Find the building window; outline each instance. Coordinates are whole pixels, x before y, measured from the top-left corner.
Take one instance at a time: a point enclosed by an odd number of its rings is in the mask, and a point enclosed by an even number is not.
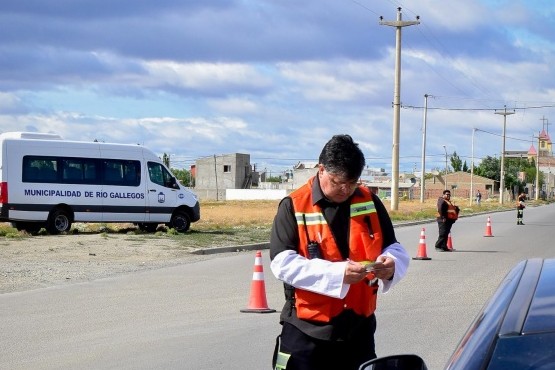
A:
[[[230,173],[231,171],[231,165],[224,165],[224,173]]]

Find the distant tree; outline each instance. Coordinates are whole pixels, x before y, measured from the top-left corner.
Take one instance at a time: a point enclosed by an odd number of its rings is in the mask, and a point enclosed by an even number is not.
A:
[[[525,179],[529,182],[534,182],[536,177],[536,162],[534,157],[530,162],[526,161],[527,165],[523,167],[523,172],[525,172]]]
[[[462,161],[457,154],[456,151],[454,151],[450,158],[451,164],[452,167],[454,172],[457,172],[462,170]]]
[[[470,170],[466,162],[465,160],[463,166],[462,171],[466,172],[470,172]]]
[[[486,158],[482,159],[481,163],[476,167],[475,172],[477,175],[485,177],[496,181],[500,181],[500,159],[488,156]]]
[[[170,168],[170,158],[168,154],[164,153],[162,158],[163,162],[166,167]]]
[[[279,176],[270,176],[266,178],[266,182],[280,183],[282,182],[282,178]]]
[[[172,168],[171,171],[173,174],[181,183],[182,184],[187,187],[191,187],[194,186],[193,180],[190,171],[184,169],[180,169]]]

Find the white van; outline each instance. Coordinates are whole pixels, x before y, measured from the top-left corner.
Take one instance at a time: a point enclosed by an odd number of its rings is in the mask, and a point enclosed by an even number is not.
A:
[[[182,186],[152,151],[138,145],[70,141],[64,140],[58,135],[41,133],[10,132],[0,134],[0,221],[10,221],[18,230],[37,231],[44,226],[51,235],[68,231],[73,222],[135,223],[143,230],[154,231],[161,222],[180,232],[186,232],[192,223],[200,220],[200,208],[197,196]]]

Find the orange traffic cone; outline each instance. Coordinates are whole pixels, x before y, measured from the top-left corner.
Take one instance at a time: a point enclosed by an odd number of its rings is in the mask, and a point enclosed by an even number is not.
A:
[[[453,251],[454,251],[451,235],[451,233],[448,234],[447,246],[448,250]]]
[[[262,256],[261,251],[257,251],[256,254],[254,267],[253,272],[253,276],[251,284],[251,290],[249,302],[247,309],[241,309],[240,312],[251,313],[267,313],[276,312],[276,310],[269,308],[267,302],[266,297],[264,277],[262,261]]]
[[[486,229],[484,237],[493,237],[492,232],[491,221],[489,215],[487,219]]]
[[[412,258],[415,260],[431,260],[431,258],[427,256],[426,248],[425,235],[425,228],[422,228],[420,236],[419,245],[417,255],[418,256]]]

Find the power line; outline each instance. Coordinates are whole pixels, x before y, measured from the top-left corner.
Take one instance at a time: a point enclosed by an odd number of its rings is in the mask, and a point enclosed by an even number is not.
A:
[[[507,139],[511,139],[511,140],[527,142],[534,143],[537,141],[533,140],[529,140],[517,138],[506,136]],[[496,136],[501,137],[503,136],[500,134],[493,133],[485,130],[479,129],[476,128],[476,131],[484,132],[485,133]]]
[[[429,107],[426,109],[431,110],[454,111],[499,111],[504,108],[453,108],[433,107]],[[538,106],[522,107],[514,107],[509,109],[516,110],[542,109],[547,108],[555,108],[555,102],[554,104]],[[400,106],[405,109],[425,109],[421,106],[404,105]]]
[[[378,13],[375,12],[363,4],[355,0],[350,0],[354,3],[369,11],[377,16],[378,16]]]

